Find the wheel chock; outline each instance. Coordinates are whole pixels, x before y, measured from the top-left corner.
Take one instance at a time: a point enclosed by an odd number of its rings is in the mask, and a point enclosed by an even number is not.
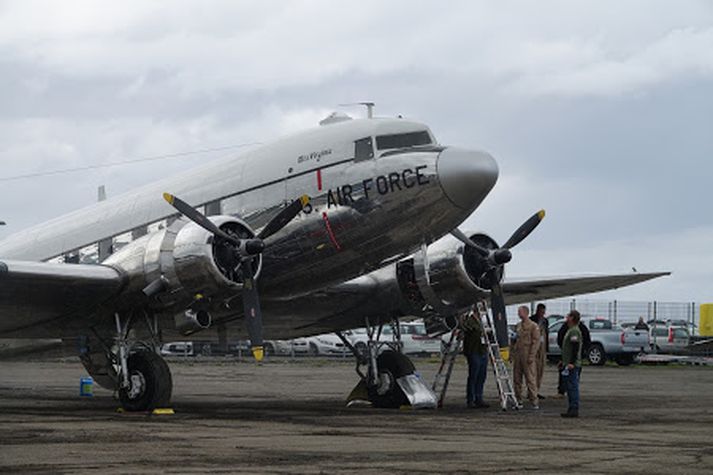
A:
[[[368,402],[369,400],[367,387],[365,381],[361,378],[347,398],[347,406],[350,407],[353,403],[364,402]]]

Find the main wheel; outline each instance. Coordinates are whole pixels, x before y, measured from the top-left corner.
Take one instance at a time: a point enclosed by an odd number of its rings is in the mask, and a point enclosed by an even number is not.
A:
[[[408,399],[399,386],[396,381],[399,378],[414,373],[415,369],[409,358],[402,354],[391,350],[384,350],[377,358],[377,365],[380,384],[376,386],[368,388],[369,399],[372,403],[374,407],[383,408],[398,408],[403,405],[408,404]]]
[[[119,389],[119,397],[123,408],[128,411],[150,411],[154,409],[169,406],[172,390],[172,377],[168,366],[163,358],[153,352],[147,351],[139,351],[130,355],[127,362],[130,382],[130,387]]]
[[[587,357],[590,363],[595,366],[603,366],[606,362],[606,355],[604,349],[600,343],[594,343],[590,345],[587,353]]]

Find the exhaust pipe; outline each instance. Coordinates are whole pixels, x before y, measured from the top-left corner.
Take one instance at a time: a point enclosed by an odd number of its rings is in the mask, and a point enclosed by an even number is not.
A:
[[[176,330],[183,335],[186,336],[201,330],[209,328],[212,322],[212,316],[208,311],[200,309],[196,310],[190,308],[181,313],[176,315],[175,318]]]

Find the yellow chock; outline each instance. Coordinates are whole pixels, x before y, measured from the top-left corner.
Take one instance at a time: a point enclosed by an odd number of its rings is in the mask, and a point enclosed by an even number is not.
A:
[[[261,346],[254,346],[256,347],[252,347],[252,351],[254,359],[258,362],[262,361],[264,357],[264,348]]]
[[[510,357],[510,355],[509,348],[502,348],[500,349],[501,357],[505,362],[509,361]]]
[[[152,411],[153,416],[154,415],[174,415],[175,413],[173,409],[171,408],[157,408]]]
[[[355,401],[369,401],[367,386],[363,379],[360,379],[356,386],[353,389],[347,398],[347,404],[351,403]]]
[[[122,407],[118,407],[116,410],[117,413],[124,413],[125,411]]]

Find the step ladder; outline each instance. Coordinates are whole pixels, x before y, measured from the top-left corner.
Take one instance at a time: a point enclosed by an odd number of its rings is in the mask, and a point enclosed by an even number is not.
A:
[[[443,404],[453,368],[455,360],[460,351],[461,343],[460,336],[461,332],[460,328],[455,328],[451,333],[449,340],[443,354],[439,368],[435,376],[432,386],[432,390],[437,396],[437,408],[443,407]]]
[[[485,342],[487,346],[490,362],[493,369],[500,400],[502,410],[508,410],[508,408],[516,410],[522,409],[522,405],[517,399],[514,392],[513,383],[506,364],[502,357],[501,351],[488,309],[487,304],[481,300],[476,303],[475,308],[479,315],[482,323]]]

